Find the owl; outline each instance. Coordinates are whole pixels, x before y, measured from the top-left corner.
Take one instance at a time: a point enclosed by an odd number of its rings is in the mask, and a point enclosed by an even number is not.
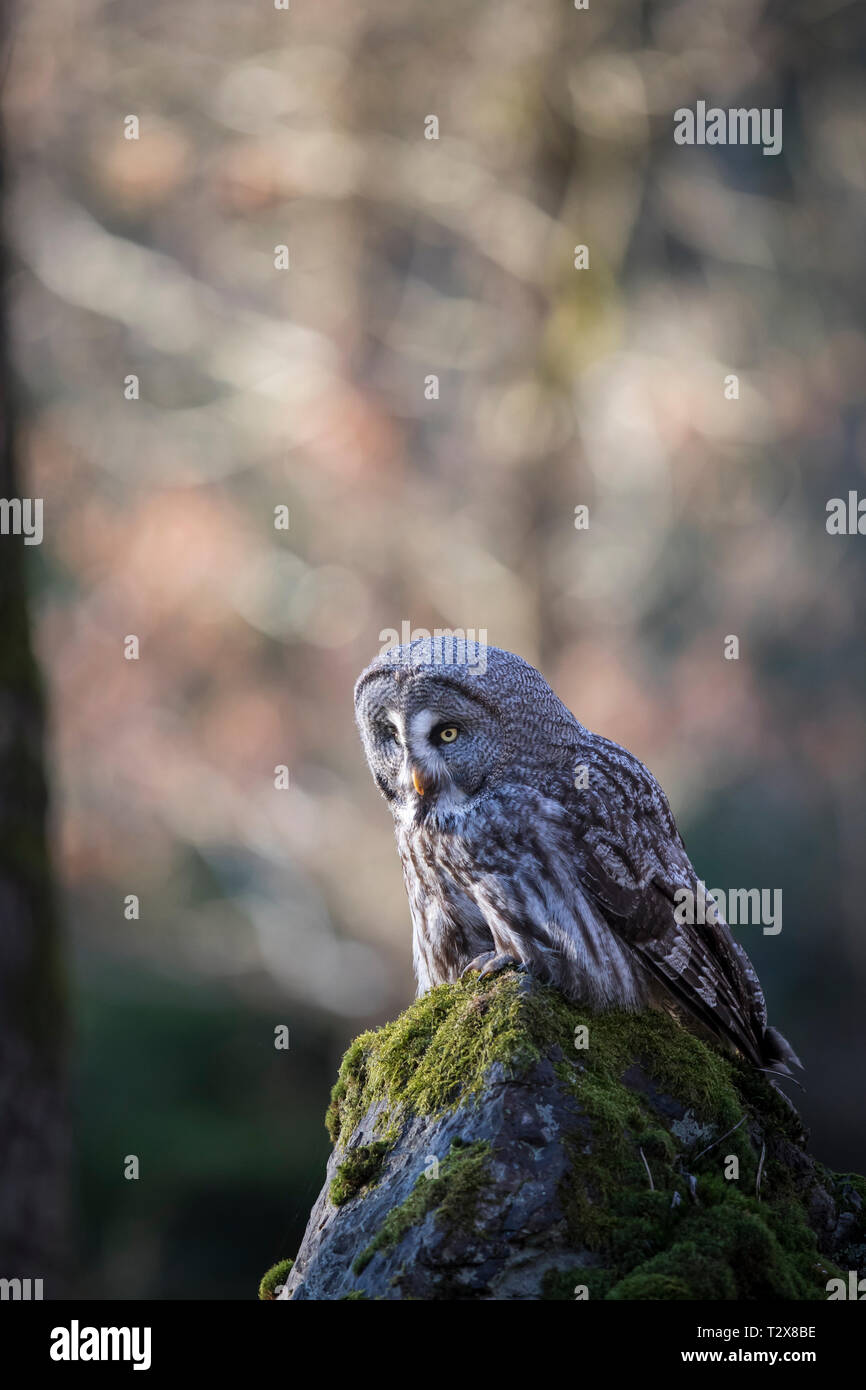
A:
[[[355,687],[356,720],[373,778],[391,808],[412,918],[414,963],[419,993],[476,969],[484,976],[514,964],[559,989],[569,999],[598,1009],[664,1007],[757,1066],[783,1074],[801,1064],[785,1038],[767,1023],[766,1007],[757,974],[718,911],[706,912],[707,922],[682,922],[683,889],[699,900],[700,885],[661,787],[636,755],[581,726],[536,669],[514,653],[448,636],[421,639],[383,652],[362,674]]]

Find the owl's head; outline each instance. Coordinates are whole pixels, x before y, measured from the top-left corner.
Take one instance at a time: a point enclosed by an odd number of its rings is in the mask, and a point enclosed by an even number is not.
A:
[[[372,775],[396,816],[407,811],[418,820],[433,812],[455,811],[504,782],[534,779],[546,759],[550,763],[556,750],[574,747],[581,728],[535,669],[515,654],[450,637],[423,639],[385,651],[361,674],[355,689],[356,718]]]

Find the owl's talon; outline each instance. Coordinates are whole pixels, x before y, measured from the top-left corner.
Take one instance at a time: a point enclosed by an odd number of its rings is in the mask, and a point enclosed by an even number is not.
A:
[[[481,953],[468,963],[461,972],[460,977],[462,980],[470,971],[477,971],[481,972],[485,964],[493,960],[496,954],[493,950]]]
[[[491,975],[509,967],[513,966],[519,969],[525,968],[524,964],[512,955],[505,953],[493,955],[481,969],[480,974],[481,978]]]

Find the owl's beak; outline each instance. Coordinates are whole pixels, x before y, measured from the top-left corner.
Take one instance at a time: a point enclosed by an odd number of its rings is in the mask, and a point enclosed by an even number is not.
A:
[[[412,767],[412,783],[417,794],[422,797],[429,788],[430,784],[424,781],[423,776],[417,768]]]

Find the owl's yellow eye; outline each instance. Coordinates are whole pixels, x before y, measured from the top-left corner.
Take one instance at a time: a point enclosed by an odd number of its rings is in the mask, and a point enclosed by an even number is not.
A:
[[[455,726],[443,726],[438,732],[438,737],[440,742],[446,744],[450,744],[457,740],[459,729]]]

